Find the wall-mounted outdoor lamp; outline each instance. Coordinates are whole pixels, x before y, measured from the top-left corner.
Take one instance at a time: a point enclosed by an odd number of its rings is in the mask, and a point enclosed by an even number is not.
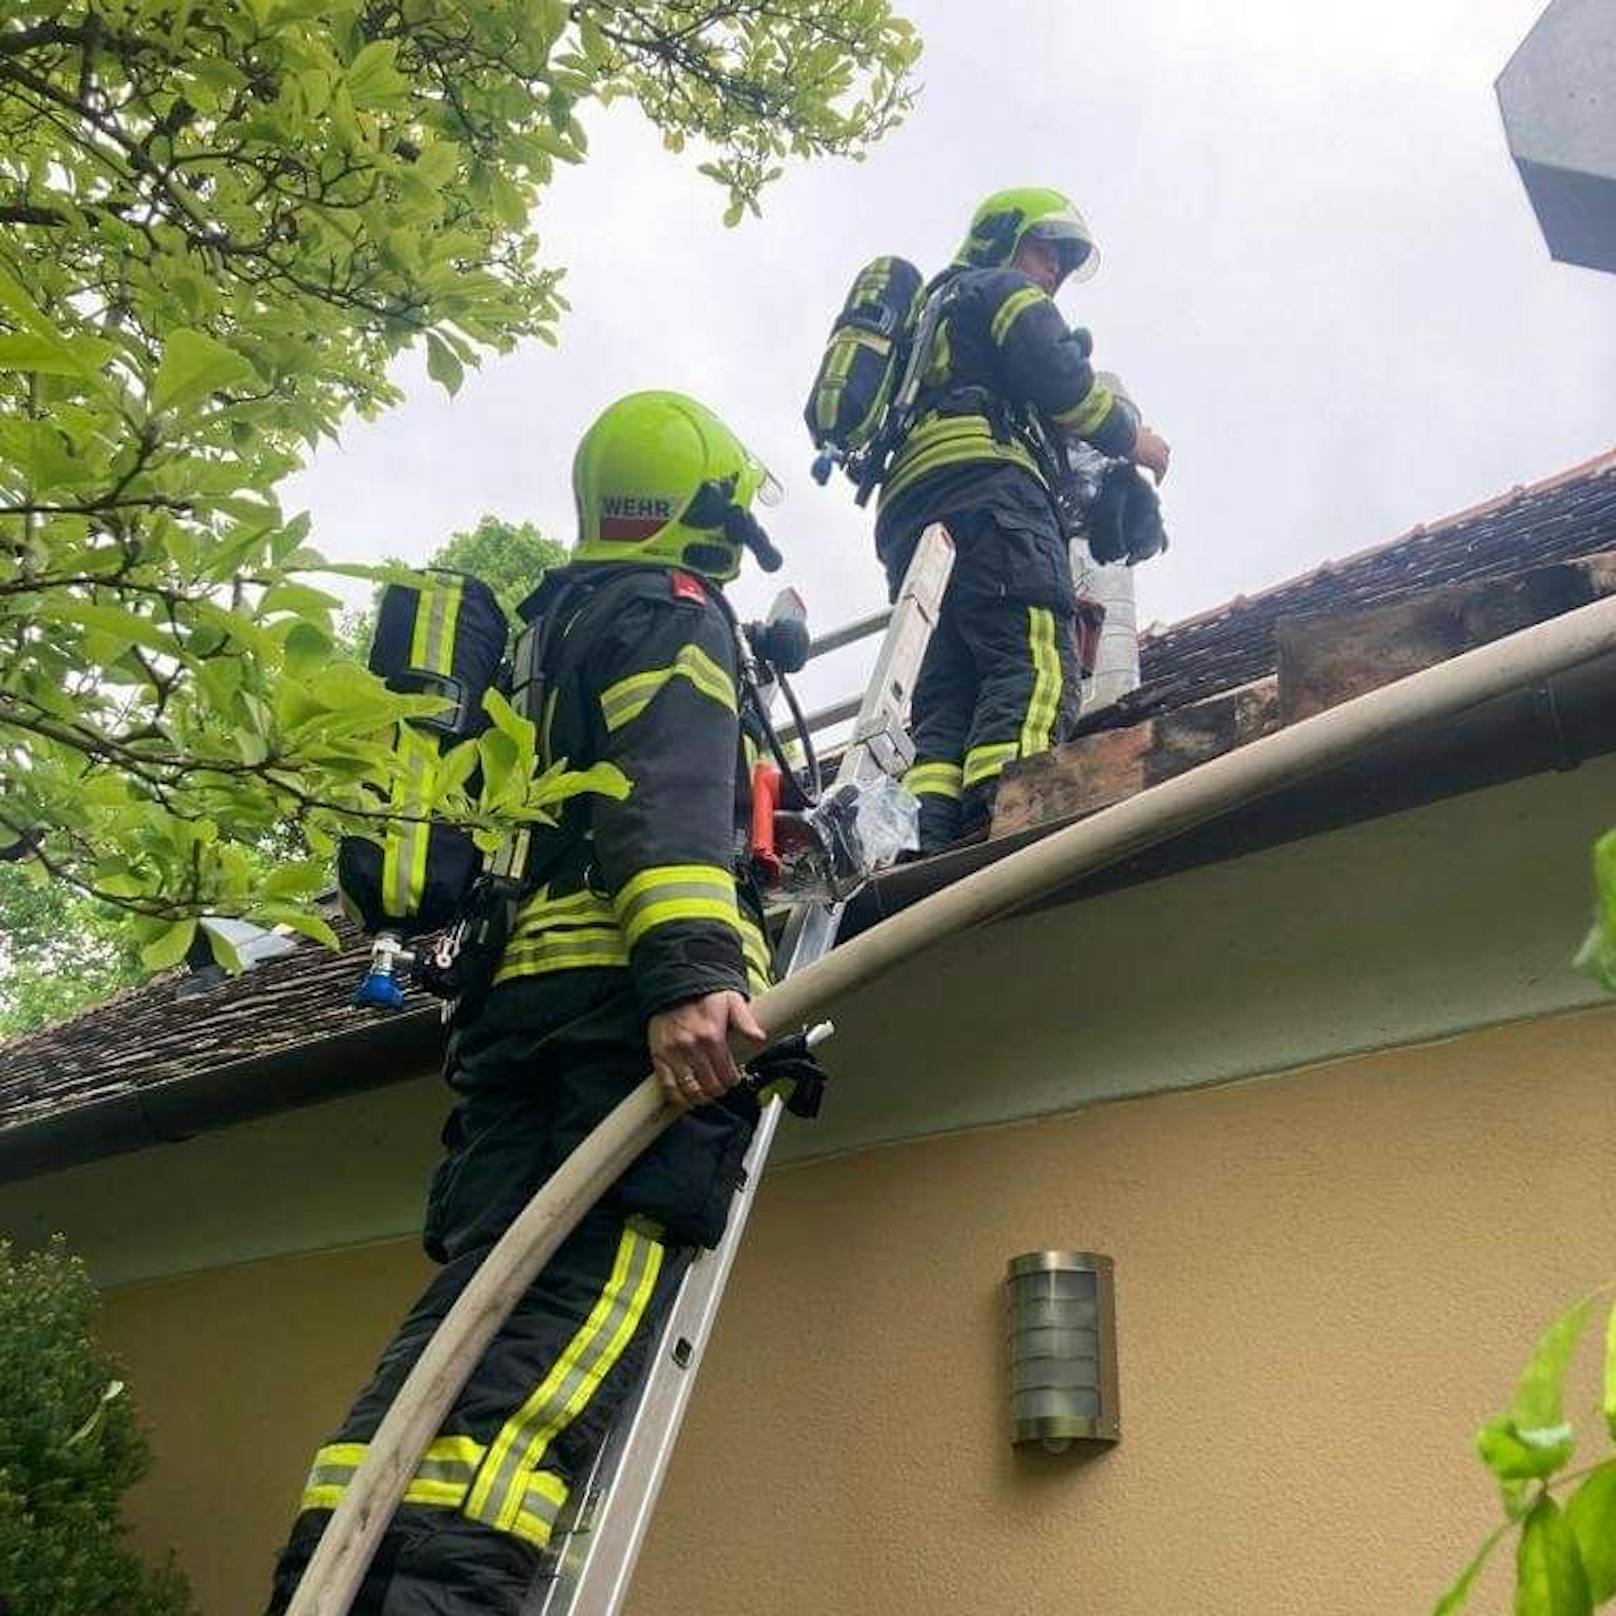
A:
[[[1038,1444],[1055,1453],[1075,1442],[1114,1442],[1120,1439],[1115,1331],[1113,1264],[1109,1257],[1083,1251],[1037,1251],[1016,1256],[1008,1262],[1007,1290],[1013,1443],[1018,1446]]]

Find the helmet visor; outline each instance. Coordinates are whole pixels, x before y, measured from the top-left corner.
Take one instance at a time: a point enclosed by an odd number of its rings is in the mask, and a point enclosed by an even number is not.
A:
[[[1058,252],[1067,277],[1074,282],[1086,281],[1094,275],[1099,265],[1099,249],[1081,216],[1074,208],[1038,221],[1025,231],[1023,238],[1038,241]]]
[[[744,445],[740,445],[743,465],[735,495],[736,502],[745,507],[755,502],[766,507],[773,507],[781,503],[784,490],[763,461]]]

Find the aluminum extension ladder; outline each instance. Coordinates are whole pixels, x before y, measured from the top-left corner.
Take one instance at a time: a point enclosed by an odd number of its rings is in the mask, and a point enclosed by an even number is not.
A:
[[[535,1585],[524,1607],[524,1616],[616,1616],[624,1601],[695,1380],[750,1213],[783,1108],[777,1099],[766,1105],[744,1163],[744,1179],[730,1206],[725,1235],[715,1250],[698,1252],[690,1262],[665,1315],[639,1385],[625,1403],[587,1479],[573,1489],[572,1513],[556,1525],[555,1570]],[[892,611],[812,644],[809,655],[825,654],[885,625],[880,652],[837,772],[835,784],[873,782],[881,775],[901,776],[912,756],[905,733],[909,700],[953,564],[953,542],[944,529],[935,525],[923,534]],[[790,911],[775,954],[781,977],[815,962],[833,947],[843,904],[803,904]],[[843,706],[809,717],[808,729],[847,715]]]

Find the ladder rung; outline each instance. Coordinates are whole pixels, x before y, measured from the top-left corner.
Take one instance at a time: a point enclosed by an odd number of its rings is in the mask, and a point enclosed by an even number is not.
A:
[[[809,734],[814,734],[837,723],[855,718],[861,709],[862,697],[854,696],[806,715],[805,726]],[[800,732],[796,723],[780,726],[779,734],[783,742],[797,738]]]
[[[882,632],[891,620],[892,610],[888,608],[840,627],[810,641],[808,656],[811,660]]]

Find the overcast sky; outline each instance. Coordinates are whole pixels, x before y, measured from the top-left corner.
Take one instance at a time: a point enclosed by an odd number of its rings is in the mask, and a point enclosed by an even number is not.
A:
[[[642,386],[681,387],[714,405],[770,464],[788,492],[770,525],[821,630],[882,603],[869,526],[844,483],[815,487],[801,409],[830,320],[859,264],[881,252],[909,255],[930,275],[949,258],[980,198],[1004,185],[1053,184],[1078,200],[1102,246],[1099,276],[1062,294],[1062,311],[1096,333],[1096,362],[1119,372],[1175,453],[1163,496],[1173,548],[1139,572],[1141,621],[1173,620],[1569,465],[1616,443],[1616,277],[1551,263],[1506,149],[1491,85],[1544,0],[1105,0],[898,0],[926,39],[917,112],[864,163],[797,164],[767,195],[764,219],[722,229],[723,196],[684,158],[672,158],[630,106],[586,114],[592,156],[545,193],[537,222],[547,260],[569,266],[560,351],[537,344],[481,368],[451,403],[414,364],[400,370],[409,401],[371,425],[356,424],[287,489],[289,507],[313,510],[316,540],[333,557],[422,556],[489,510],[571,537],[570,458],[580,432],[611,397]],[[738,602],[756,609],[775,589],[751,568]]]

